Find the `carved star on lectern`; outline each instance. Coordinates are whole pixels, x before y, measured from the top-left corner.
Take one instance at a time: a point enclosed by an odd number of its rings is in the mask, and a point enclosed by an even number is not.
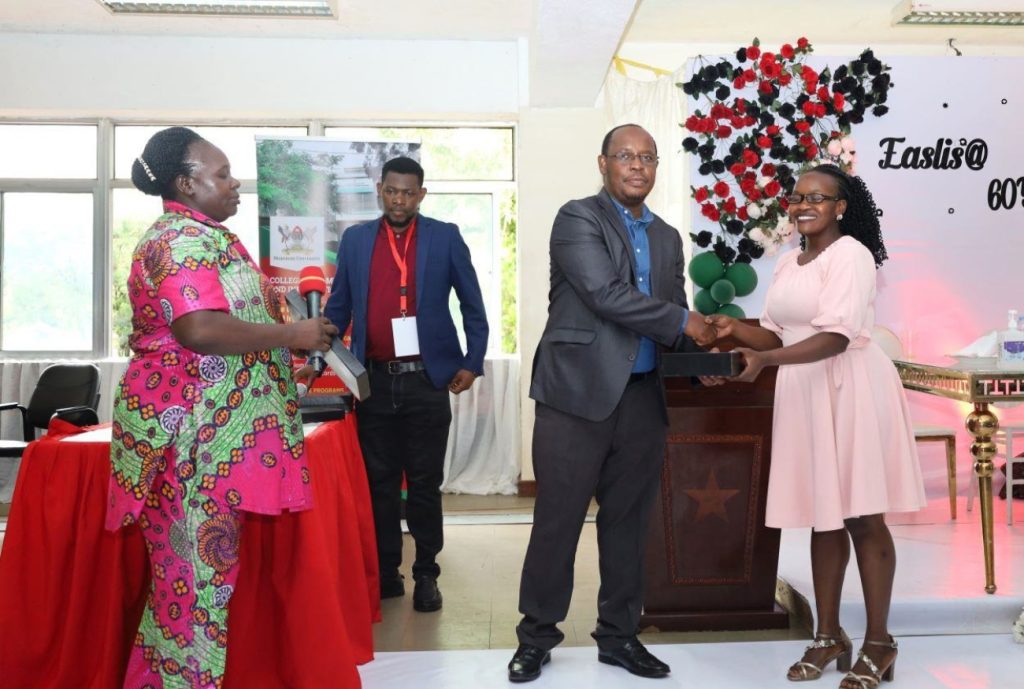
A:
[[[713,515],[720,516],[724,521],[729,522],[725,502],[739,493],[739,489],[723,489],[719,487],[713,468],[709,475],[706,485],[703,489],[683,489],[687,495],[698,502],[698,509],[692,521],[698,522],[708,516]]]

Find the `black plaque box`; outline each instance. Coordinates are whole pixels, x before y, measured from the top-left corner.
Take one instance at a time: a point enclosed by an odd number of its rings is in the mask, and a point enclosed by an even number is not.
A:
[[[683,353],[667,353],[662,355],[660,368],[663,377],[719,376],[731,377],[739,374],[743,368],[741,355],[737,352],[687,352]]]

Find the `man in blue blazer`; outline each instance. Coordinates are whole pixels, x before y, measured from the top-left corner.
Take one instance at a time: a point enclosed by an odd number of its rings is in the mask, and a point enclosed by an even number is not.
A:
[[[459,394],[470,388],[482,372],[489,333],[481,292],[468,248],[455,225],[422,216],[417,212],[426,192],[423,168],[413,159],[398,157],[385,163],[377,190],[383,209],[382,218],[348,228],[341,238],[336,275],[324,314],[344,333],[351,322],[352,350],[369,371],[371,395],[357,407],[357,427],[370,485],[377,538],[382,597],[404,596],[404,577],[398,572],[402,557],[401,484],[403,473],[407,484],[406,520],[415,545],[413,606],[419,612],[439,611],[443,600],[436,581],[441,571],[435,559],[443,545],[441,486],[451,414],[449,393]],[[468,352],[462,350],[448,304],[453,287],[459,300]]]

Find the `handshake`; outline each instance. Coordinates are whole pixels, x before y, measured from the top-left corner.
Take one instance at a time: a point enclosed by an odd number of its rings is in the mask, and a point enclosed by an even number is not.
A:
[[[703,316],[695,311],[691,311],[684,330],[684,334],[690,337],[701,347],[708,347],[718,340],[727,337],[733,333],[736,320],[729,316],[718,314],[707,316]]]

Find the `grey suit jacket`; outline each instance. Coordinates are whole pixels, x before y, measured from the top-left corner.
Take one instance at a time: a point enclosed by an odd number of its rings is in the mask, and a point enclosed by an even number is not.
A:
[[[647,230],[650,249],[652,297],[644,294],[636,286],[636,262],[625,224],[605,190],[597,195],[565,204],[555,218],[550,241],[551,282],[547,323],[534,359],[530,397],[561,411],[593,421],[607,419],[618,403],[628,382],[642,335],[667,348],[676,344],[687,304],[684,289],[685,277],[682,241],[677,231],[657,216]]]

